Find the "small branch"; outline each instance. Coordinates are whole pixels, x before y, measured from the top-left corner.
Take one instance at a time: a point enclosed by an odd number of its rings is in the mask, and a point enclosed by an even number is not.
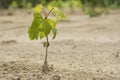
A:
[[[43,6],[43,12],[45,19],[47,16],[46,12]]]
[[[52,8],[47,15],[47,17],[48,17],[50,13],[51,13],[54,8]]]

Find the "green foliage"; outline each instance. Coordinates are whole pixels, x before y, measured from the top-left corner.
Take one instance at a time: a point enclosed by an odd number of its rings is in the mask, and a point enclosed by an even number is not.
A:
[[[29,37],[32,41],[34,39],[38,39],[39,30],[39,26],[43,19],[44,18],[40,15],[42,14],[36,13],[34,13],[34,18],[30,27],[28,30],[29,34]]]
[[[62,18],[65,18],[65,15],[61,12],[63,11],[61,11],[57,8],[56,7],[48,6],[47,10],[49,10],[48,14],[45,10],[46,10],[41,4],[37,6],[33,9],[34,13],[34,18],[31,25],[28,30],[29,38],[32,40],[36,39],[36,41],[39,37],[41,39],[49,35],[51,31],[53,34],[53,38],[51,39],[55,39],[57,32],[56,25],[58,21]],[[55,13],[56,15],[56,20],[55,21],[51,19],[48,18],[48,17],[51,12]],[[45,14],[40,13],[42,12]]]
[[[110,7],[119,7],[120,5],[120,0],[0,0],[0,8],[8,8],[12,3],[12,2],[16,1],[19,8],[26,8],[26,6],[30,4],[30,5],[34,6],[40,3],[44,5],[51,4],[53,6],[59,7],[60,9],[60,7],[63,8],[67,7],[71,8],[76,7],[82,7],[83,5],[90,4],[94,6]]]
[[[75,7],[82,8],[83,6],[83,5],[81,1],[77,0],[70,0],[69,2],[69,6],[72,8],[77,8]]]
[[[23,8],[31,9],[32,7],[32,3],[27,1],[28,0],[22,0],[20,4]]]
[[[13,15],[14,13],[14,11],[12,11],[18,8],[18,5],[16,1],[13,1],[9,7],[8,10],[8,15]]]
[[[0,8],[5,8],[9,9],[10,14],[12,11],[11,11],[12,9],[21,8],[25,8],[30,9],[40,3],[44,5],[50,5],[56,7],[58,7],[62,9],[64,8],[68,8],[72,11],[70,12],[74,12],[74,9],[77,8],[82,8],[83,11],[91,16],[97,16],[103,14],[101,13],[105,13],[107,12],[108,14],[108,9],[113,9],[120,8],[120,0],[0,0]],[[94,8],[98,8],[100,7],[105,9],[101,11],[99,10],[94,9]]]
[[[91,4],[93,6],[97,6],[108,7],[114,4],[118,4],[116,6],[120,5],[120,0],[80,0],[84,3],[83,4],[87,5],[85,4]]]
[[[52,1],[49,3],[50,5],[62,8],[77,8],[78,6],[78,8],[82,7],[82,4],[80,0],[68,0],[64,1],[60,0],[56,1],[57,0],[53,1]]]
[[[9,7],[9,9],[17,9],[18,7],[18,5],[16,1],[13,1]]]
[[[57,0],[59,1],[53,0],[55,1],[51,1],[49,4],[49,5],[61,8],[65,7],[64,6],[64,2],[61,0]]]
[[[91,17],[100,16],[98,15],[104,14],[108,14],[110,9],[117,8],[119,8],[120,2],[120,0],[81,0],[83,5],[83,7],[82,8],[85,13],[86,13]]]
[[[8,8],[13,1],[14,0],[0,0],[0,8]]]
[[[104,8],[99,7],[93,8],[95,7],[86,7],[85,9],[85,13],[89,14],[90,17],[95,17],[100,15],[106,11]]]
[[[26,7],[27,9],[31,9],[32,7],[32,3],[28,2],[26,5]]]

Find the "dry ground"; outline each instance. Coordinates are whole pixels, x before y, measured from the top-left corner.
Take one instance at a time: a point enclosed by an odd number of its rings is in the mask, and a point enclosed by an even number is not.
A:
[[[57,25],[58,33],[57,37],[54,41],[50,39],[51,45],[49,49],[49,64],[54,67],[54,70],[48,74],[47,75],[41,74],[41,70],[40,70],[43,63],[45,54],[45,50],[42,46],[41,42],[44,41],[30,41],[27,34],[27,30],[32,20],[32,15],[23,10],[19,10],[21,11],[17,11],[14,15],[10,16],[5,15],[4,12],[0,11],[0,65],[0,80],[120,80],[120,10],[111,12],[109,15],[103,15],[99,17],[91,18],[89,16],[82,14],[68,15],[68,20],[63,21],[61,22]]]

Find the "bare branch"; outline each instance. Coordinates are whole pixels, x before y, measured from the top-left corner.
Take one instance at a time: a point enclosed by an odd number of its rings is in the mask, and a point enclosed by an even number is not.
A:
[[[52,8],[47,15],[47,17],[48,17],[50,13],[51,13],[54,8]]]

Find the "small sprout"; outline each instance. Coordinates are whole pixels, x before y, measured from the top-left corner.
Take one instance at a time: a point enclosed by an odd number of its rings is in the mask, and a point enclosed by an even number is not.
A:
[[[49,6],[45,8],[46,7],[44,7],[40,4],[38,5],[33,9],[34,13],[34,17],[31,25],[28,30],[28,32],[30,40],[36,40],[46,38],[46,40],[47,41],[43,42],[43,45],[46,49],[46,54],[44,63],[42,67],[42,71],[43,73],[47,73],[51,70],[50,69],[48,66],[47,58],[48,56],[48,48],[50,44],[49,41],[48,35],[49,35],[52,31],[53,35],[52,39],[55,39],[57,32],[56,25],[60,19],[61,21],[61,19],[66,17],[65,16],[62,12],[63,11],[60,11],[57,7],[53,7],[49,5]],[[54,13],[56,18],[56,20],[51,20],[53,19],[48,18],[50,14],[50,13]]]

